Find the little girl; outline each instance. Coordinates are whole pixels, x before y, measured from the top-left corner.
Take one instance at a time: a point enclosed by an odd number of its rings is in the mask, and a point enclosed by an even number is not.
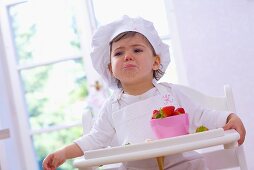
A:
[[[149,123],[153,110],[160,108],[167,105],[172,105],[176,107],[183,107],[189,115],[190,133],[193,133],[198,126],[204,125],[209,129],[224,127],[225,130],[234,128],[239,132],[240,136],[239,144],[244,143],[245,133],[245,129],[243,123],[236,114],[222,111],[215,111],[204,108],[193,102],[178,89],[175,85],[168,83],[156,83],[163,75],[170,61],[168,46],[162,42],[152,23],[141,18],[131,18],[124,16],[123,18],[99,28],[93,37],[92,46],[93,47],[91,55],[94,67],[106,82],[110,88],[114,89],[113,95],[105,102],[95,123],[89,134],[82,136],[71,144],[55,152],[48,155],[43,162],[43,166],[45,170],[54,170],[68,159],[74,158],[84,155],[86,151],[102,148],[109,146],[114,136],[116,137],[118,145],[141,143],[148,139],[155,139]],[[206,164],[202,157],[194,152],[185,152],[185,153],[168,156],[165,157],[164,164],[165,169],[180,170],[184,169],[201,170],[206,169]],[[124,162],[121,169],[151,170],[158,169],[156,159],[149,159],[140,161]]]

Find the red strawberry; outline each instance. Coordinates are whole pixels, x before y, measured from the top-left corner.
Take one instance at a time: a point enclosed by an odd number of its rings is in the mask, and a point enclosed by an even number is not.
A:
[[[156,114],[160,113],[159,112],[159,110],[154,110],[153,113],[153,115]]]
[[[156,118],[160,117],[160,111],[156,110],[153,111],[152,119],[156,119]]]
[[[160,109],[160,110],[162,113],[164,117],[168,117],[173,115],[174,113],[174,111],[175,107],[173,106],[166,106]]]
[[[181,108],[178,108],[175,110],[174,115],[184,114],[185,112],[185,110],[184,109],[180,107]]]

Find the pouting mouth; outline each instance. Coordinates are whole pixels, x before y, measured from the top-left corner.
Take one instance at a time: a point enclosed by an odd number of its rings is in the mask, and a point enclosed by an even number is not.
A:
[[[134,64],[124,64],[123,68],[125,69],[132,68],[138,67]]]

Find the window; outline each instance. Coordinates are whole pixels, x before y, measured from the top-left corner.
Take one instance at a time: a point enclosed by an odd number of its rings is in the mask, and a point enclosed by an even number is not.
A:
[[[24,114],[29,125],[30,139],[33,146],[32,150],[36,156],[38,167],[41,167],[41,162],[47,154],[71,142],[82,134],[81,118],[85,100],[88,94],[88,85],[82,53],[80,38],[75,7],[79,5],[77,0],[56,0],[52,1],[25,1],[9,5],[7,9],[7,13],[9,20],[9,25],[14,52],[14,64],[11,69],[15,70],[18,77],[18,84],[20,88],[21,96],[16,96],[22,100],[24,110],[17,114]],[[68,161],[70,162],[63,165],[61,169],[72,169],[72,161]],[[21,126],[26,122],[20,122]]]
[[[27,169],[41,169],[41,162],[47,154],[71,142],[82,134],[81,120],[83,109],[95,78],[96,73],[91,68],[89,57],[90,38],[94,30],[99,26],[120,17],[122,15],[137,16],[141,16],[154,22],[155,26],[163,40],[170,45],[170,33],[168,27],[168,21],[163,0],[141,0],[137,1],[131,0],[56,0],[52,1],[48,0],[39,0],[35,1],[21,0],[15,0],[10,2],[6,1],[5,9],[6,13],[3,32],[5,43],[9,45],[9,49],[7,53],[8,65],[12,77],[11,81],[15,98],[15,106],[19,121],[19,133],[22,133],[22,147],[29,149],[24,149],[26,156],[24,158]],[[177,81],[174,70],[174,62],[171,62],[171,67],[166,71],[165,80],[170,76],[170,80]],[[61,170],[66,170],[73,169],[71,161],[61,166]],[[34,166],[30,166],[31,162],[34,162]]]

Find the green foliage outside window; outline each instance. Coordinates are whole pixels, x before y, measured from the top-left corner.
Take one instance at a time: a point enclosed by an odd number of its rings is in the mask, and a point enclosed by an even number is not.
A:
[[[63,125],[70,122],[81,121],[82,110],[88,91],[86,75],[84,69],[84,64],[81,55],[81,48],[77,29],[77,25],[73,11],[69,5],[74,1],[65,0],[67,8],[58,6],[47,6],[47,13],[43,10],[41,6],[38,8],[31,6],[33,2],[26,2],[18,4],[9,8],[9,12],[11,19],[11,26],[13,34],[13,38],[16,49],[17,65],[22,66],[31,65],[42,62],[46,62],[45,64],[23,69],[19,69],[20,78],[24,94],[24,100],[27,110],[31,131],[37,131],[54,126]],[[76,139],[82,135],[82,126],[55,131],[35,134],[31,136],[40,169],[42,168],[41,164],[46,155],[66,145],[71,143]],[[72,159],[60,167],[61,170],[73,170]],[[76,59],[71,59],[61,61],[61,58],[67,58],[74,55]],[[42,18],[51,12],[53,12],[49,18]],[[51,59],[59,61],[47,64]],[[66,18],[58,18],[63,16]],[[62,13],[63,15],[56,15]]]

